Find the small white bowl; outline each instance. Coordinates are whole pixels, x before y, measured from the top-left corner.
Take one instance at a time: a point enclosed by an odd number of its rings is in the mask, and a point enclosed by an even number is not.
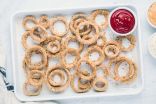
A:
[[[149,37],[148,42],[148,50],[151,56],[156,59],[156,55],[155,55],[151,52],[150,45],[151,40],[155,35],[156,37],[156,33],[154,33]]]
[[[109,26],[112,32],[117,35],[121,36],[125,36],[130,34],[134,32],[137,26],[137,19],[136,14],[133,12],[134,11],[127,7],[118,7],[114,9],[110,14],[108,18],[108,20]],[[114,30],[111,25],[110,21],[112,14],[116,11],[120,9],[124,9],[130,11],[133,15],[135,20],[135,24],[133,28],[130,32],[122,34],[123,33],[119,33]]]
[[[151,27],[156,28],[156,25],[152,24],[148,17],[148,11],[150,7],[153,3],[151,3],[148,7],[146,13],[146,18]]]

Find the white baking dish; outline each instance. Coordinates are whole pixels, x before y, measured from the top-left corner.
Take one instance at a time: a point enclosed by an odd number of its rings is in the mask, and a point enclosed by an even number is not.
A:
[[[138,15],[137,10],[134,6],[125,4],[121,5],[122,4],[118,5],[114,4],[112,5],[102,5],[94,7],[75,8],[65,9],[55,9],[51,10],[35,11],[24,11],[18,12],[13,15],[11,19],[11,37],[12,53],[11,51],[12,57],[12,63],[14,80],[15,94],[18,99],[22,101],[34,101],[53,100],[67,99],[84,98],[101,97],[112,96],[131,95],[137,94],[141,92],[143,88],[143,73],[142,60],[141,39],[140,26],[139,19]],[[123,86],[119,86],[115,87],[112,85],[110,85],[108,91],[104,92],[95,92],[92,90],[86,93],[81,93],[81,94],[73,92],[71,88],[70,87],[65,91],[61,93],[57,94],[51,92],[47,89],[45,85],[44,85],[40,95],[38,96],[25,96],[23,93],[23,91],[22,86],[25,80],[25,74],[23,69],[22,68],[22,60],[24,55],[24,51],[22,46],[21,43],[21,37],[24,32],[24,30],[22,26],[22,20],[24,16],[29,15],[34,15],[38,17],[39,15],[44,14],[45,14],[51,17],[51,16],[58,15],[64,15],[68,17],[77,12],[84,12],[89,13],[93,10],[98,9],[107,9],[111,10],[116,8],[117,7],[123,7],[123,6],[131,9],[136,13],[138,21],[138,24],[136,29],[134,33],[136,37],[137,41],[137,44],[135,48],[132,53],[127,56],[130,57],[131,57],[133,61],[137,63],[138,69],[139,70],[137,80],[132,84]]]

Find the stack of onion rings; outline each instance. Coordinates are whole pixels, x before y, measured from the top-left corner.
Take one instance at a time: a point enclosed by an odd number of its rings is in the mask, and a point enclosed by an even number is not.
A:
[[[66,69],[60,66],[55,66],[55,67],[48,69],[46,73],[46,79],[48,87],[52,92],[61,92],[65,90],[69,85],[71,80],[71,76],[69,71],[67,70],[69,69]],[[49,81],[53,79],[49,78],[49,76],[53,75],[50,73],[52,73],[57,70],[59,71],[62,70],[67,78],[66,80],[64,79],[63,85],[62,83],[58,84],[58,82],[56,86],[56,83],[50,83],[55,81]]]

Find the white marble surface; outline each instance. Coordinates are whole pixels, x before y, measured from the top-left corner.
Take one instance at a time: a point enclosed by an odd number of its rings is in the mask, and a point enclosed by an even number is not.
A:
[[[150,35],[155,32],[156,32],[156,29],[152,29],[148,24],[146,20],[146,11],[147,7],[150,3],[154,1],[155,0],[24,0],[0,0],[0,38],[1,42],[5,48],[5,51],[7,58],[6,66],[8,70],[7,71],[7,75],[10,81],[12,82],[12,69],[10,65],[10,18],[13,13],[19,10],[37,10],[44,9],[59,8],[63,8],[80,7],[96,5],[115,2],[118,3],[130,3],[136,5],[138,8],[140,17],[141,17],[142,42],[143,46],[142,48],[143,52],[144,72],[145,84],[143,92],[140,94],[135,96],[117,97],[108,97],[104,98],[88,99],[76,100],[60,101],[60,102],[68,104],[81,104],[79,103],[88,104],[94,104],[96,103],[101,104],[105,103],[106,104],[130,104],[134,103],[139,104],[137,103],[145,104],[149,103],[150,104],[156,104],[156,60],[153,59],[149,54],[147,50],[147,40]]]

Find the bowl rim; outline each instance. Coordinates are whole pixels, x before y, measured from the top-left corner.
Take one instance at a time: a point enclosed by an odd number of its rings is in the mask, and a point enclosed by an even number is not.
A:
[[[138,22],[136,15],[133,10],[127,7],[118,7],[114,9],[113,9],[109,15],[108,19],[108,23],[111,30],[114,34],[121,36],[126,36],[132,34],[135,30],[137,26],[137,22]],[[112,27],[110,22],[112,14],[116,11],[120,9],[124,9],[127,10],[133,14],[135,21],[135,23],[133,29],[127,33],[122,33],[124,34],[116,32]]]
[[[152,5],[152,4],[156,3],[156,2],[153,2],[149,4],[146,10],[146,17],[147,21],[150,25],[151,27],[156,28],[156,25],[152,24],[153,23],[149,20],[148,13],[149,9]]]

